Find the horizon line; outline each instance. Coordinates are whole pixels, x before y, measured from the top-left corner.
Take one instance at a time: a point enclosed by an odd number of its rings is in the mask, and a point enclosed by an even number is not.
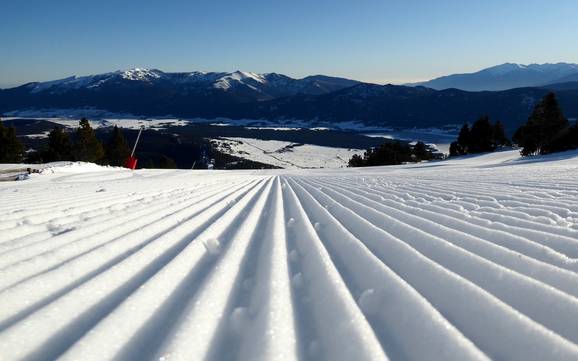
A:
[[[461,74],[472,74],[490,68],[506,65],[518,65],[527,67],[533,65],[557,65],[559,64],[578,65],[578,63],[566,61],[550,62],[540,63],[534,62],[525,64],[521,63],[507,61],[496,65],[489,66],[476,70],[464,72],[453,72],[446,74],[437,75],[427,78],[418,78],[398,80],[385,80],[380,79],[374,80],[357,79],[353,77],[338,75],[332,75],[320,73],[312,74],[300,77],[280,72],[257,72],[241,70],[227,71],[206,71],[202,70],[182,71],[168,71],[162,70],[157,67],[145,67],[137,66],[105,72],[96,72],[89,74],[76,74],[45,80],[40,80],[15,83],[0,83],[0,89],[10,89],[33,83],[42,83],[62,80],[70,78],[80,78],[112,73],[124,72],[134,70],[157,70],[164,73],[192,73],[196,72],[203,73],[230,73],[241,72],[260,75],[273,74],[277,74],[284,75],[297,80],[303,79],[312,76],[324,76],[348,79],[364,83],[383,85],[403,85],[430,81],[445,76]]]

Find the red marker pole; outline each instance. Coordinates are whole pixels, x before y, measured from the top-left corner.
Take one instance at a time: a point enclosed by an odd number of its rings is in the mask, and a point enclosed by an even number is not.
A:
[[[136,168],[137,162],[137,158],[134,157],[134,154],[143,129],[145,127],[141,127],[137,136],[137,138],[133,147],[131,154],[125,163],[125,167],[133,170]]]

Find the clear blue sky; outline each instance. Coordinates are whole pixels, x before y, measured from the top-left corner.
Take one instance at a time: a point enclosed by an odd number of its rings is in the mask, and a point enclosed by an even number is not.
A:
[[[0,8],[0,87],[38,80],[50,80],[72,75],[85,75],[136,67],[150,67],[168,71],[231,71],[278,72],[297,77],[315,74],[333,75],[380,83],[423,80],[450,73],[475,71],[481,68],[506,62],[530,63],[557,62],[578,62],[578,1],[573,0],[236,0],[19,0],[5,0]]]

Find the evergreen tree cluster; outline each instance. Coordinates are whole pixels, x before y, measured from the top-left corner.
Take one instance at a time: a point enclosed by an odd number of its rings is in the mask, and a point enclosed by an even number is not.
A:
[[[120,128],[115,125],[107,143],[103,144],[97,137],[88,120],[84,118],[79,121],[79,126],[72,137],[60,126],[53,127],[48,136],[48,144],[46,149],[30,156],[29,161],[49,162],[60,161],[81,161],[118,166],[122,166],[131,153],[126,140]],[[24,160],[23,146],[17,138],[14,127],[5,128],[0,121],[0,163],[18,163]]]
[[[105,154],[103,144],[98,140],[95,133],[87,119],[81,119],[75,135],[75,141],[72,148],[72,153],[74,160],[98,163],[103,163]]]
[[[389,141],[379,146],[365,151],[363,157],[357,154],[353,155],[348,164],[349,167],[363,167],[372,166],[395,165],[411,162],[419,162],[425,160],[431,160],[433,156],[432,152],[424,142],[418,142],[412,146],[407,143],[396,141]]]
[[[118,166],[122,166],[130,155],[130,151],[127,142],[122,133],[121,129],[115,126],[107,143],[103,145],[96,135],[88,120],[84,118],[80,120],[72,142],[69,136],[62,127],[54,127],[48,137],[48,148],[42,153],[42,160],[46,162],[59,161],[81,161]]]
[[[18,163],[22,162],[24,155],[24,148],[22,144],[16,135],[16,129],[12,126],[6,128],[0,118],[0,163]]]
[[[518,129],[514,134],[513,141],[521,147],[521,153],[523,156],[545,154],[578,148],[578,123],[571,125],[563,113],[557,101],[554,93],[549,93],[536,105],[527,122]]]
[[[96,135],[88,120],[84,118],[79,121],[79,127],[74,134],[72,142],[69,136],[62,127],[54,127],[48,137],[48,148],[42,153],[40,158],[45,162],[62,161],[81,161],[118,166],[122,166],[130,154],[129,148],[120,128],[114,126],[110,137],[107,143],[103,145]]]
[[[112,133],[108,141],[105,146],[105,158],[109,165],[118,166],[123,166],[131,153],[129,146],[122,132],[122,130],[115,125],[113,128]]]
[[[74,159],[72,149],[72,145],[68,133],[64,132],[63,127],[54,127],[52,131],[49,133],[48,140],[48,146],[47,150],[43,153],[43,160],[47,162],[56,161],[66,161]]]
[[[496,121],[493,125],[488,116],[483,116],[474,123],[471,128],[466,122],[461,129],[456,141],[450,144],[450,156],[455,156],[488,152],[492,152],[504,146],[510,145],[510,141],[505,134],[504,126],[500,121]]]

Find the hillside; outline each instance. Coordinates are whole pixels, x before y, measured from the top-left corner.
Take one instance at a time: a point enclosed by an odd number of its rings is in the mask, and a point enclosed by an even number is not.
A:
[[[450,124],[460,125],[467,121],[471,123],[483,115],[488,115],[493,119],[500,119],[512,134],[528,117],[537,102],[551,90],[547,88],[523,88],[492,92],[469,92],[456,89],[450,89],[437,91],[429,88],[388,85],[360,84],[339,91],[317,96],[298,95],[259,103],[251,109],[248,117],[270,119],[300,119],[312,121],[339,122],[356,120],[370,126],[388,126],[404,128],[413,128],[442,127]],[[566,115],[571,118],[578,118],[578,89],[573,87],[555,92]]]
[[[0,360],[143,360],[147,359],[194,360],[490,360],[576,360],[578,356],[578,190],[578,156],[577,152],[525,159],[512,151],[417,165],[357,169],[292,171],[271,170],[255,171],[126,170],[82,164],[54,165],[22,182],[0,182]]]

